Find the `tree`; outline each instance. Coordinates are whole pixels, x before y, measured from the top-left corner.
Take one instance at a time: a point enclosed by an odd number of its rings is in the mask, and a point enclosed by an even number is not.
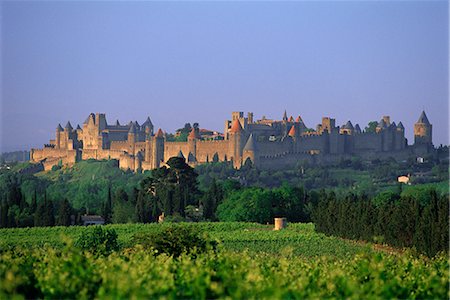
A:
[[[264,190],[260,188],[248,188],[233,192],[225,198],[223,202],[217,207],[217,216],[220,221],[234,221],[255,222],[264,223],[271,222],[273,218],[272,206],[272,202],[271,200],[273,196],[271,190]]]
[[[215,179],[213,177],[211,184],[209,188],[203,196],[201,202],[203,206],[203,217],[207,220],[216,220],[216,215],[217,206],[222,202],[223,198],[223,192],[221,188],[217,183]]]
[[[185,217],[185,207],[188,205],[192,205],[197,204],[195,199],[196,199],[198,192],[198,186],[197,179],[198,175],[193,168],[186,164],[185,159],[178,157],[172,157],[167,162],[168,168],[164,166],[152,171],[151,176],[144,179],[141,184],[141,188],[145,194],[152,196],[159,207],[166,215],[180,215],[181,217]],[[156,211],[155,206],[151,210]]]
[[[56,221],[56,225],[63,226],[70,226],[72,222],[71,221],[72,212],[73,210],[68,200],[66,199],[65,199],[60,203],[58,211],[58,216]]]
[[[36,189],[35,189],[33,194],[30,208],[31,213],[34,214],[36,212],[37,206],[37,193]]]
[[[111,188],[112,187],[108,186],[108,191],[107,198],[102,208],[102,215],[106,224],[107,224],[111,223],[112,219],[112,203]]]
[[[44,195],[44,199],[37,207],[35,214],[34,222],[35,226],[54,226],[55,224],[54,213],[54,209],[52,201],[47,199],[47,195],[45,191]]]
[[[376,121],[370,121],[367,126],[366,128],[365,126],[365,132],[368,133],[375,133],[376,131],[376,127],[378,126],[378,122]]]
[[[153,196],[148,195],[144,193],[145,192],[141,190],[138,192],[138,196],[135,209],[136,211],[136,219],[138,222],[147,223],[153,221],[155,221],[157,216],[155,211],[155,215],[154,213],[154,208],[155,200]]]
[[[129,199],[128,194],[120,187],[116,192],[113,200],[112,219],[112,223],[127,223],[135,221],[135,207]]]

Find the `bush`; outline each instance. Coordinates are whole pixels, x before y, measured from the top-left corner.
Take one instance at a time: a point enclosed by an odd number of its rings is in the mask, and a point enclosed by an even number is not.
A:
[[[149,233],[138,233],[134,235],[133,240],[134,244],[140,244],[145,247],[156,249],[156,254],[160,254],[164,253],[174,257],[178,257],[184,253],[193,255],[215,249],[217,243],[213,241],[210,241],[204,233],[197,231],[191,226],[174,224],[167,225],[169,226],[161,225],[165,227],[160,231]]]
[[[117,232],[113,229],[104,229],[100,226],[95,226],[90,228],[86,228],[79,237],[75,244],[79,248],[83,250],[88,251],[92,253],[97,256],[106,256],[110,254],[110,253],[119,249],[119,246],[117,240]]]

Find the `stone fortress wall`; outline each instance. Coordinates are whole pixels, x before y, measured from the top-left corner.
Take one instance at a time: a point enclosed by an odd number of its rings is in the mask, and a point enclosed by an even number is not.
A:
[[[73,165],[76,161],[91,159],[101,160],[106,159],[118,159],[120,168],[139,171],[157,168],[165,164],[169,158],[176,156],[183,157],[192,166],[203,163],[228,161],[232,162],[235,168],[239,168],[249,161],[258,168],[267,169],[278,169],[296,165],[300,162],[308,161],[312,163],[332,163],[344,158],[349,158],[356,155],[364,159],[391,157],[402,159],[409,156],[433,152],[432,135],[432,127],[424,111],[414,127],[415,142],[409,147],[405,135],[405,129],[402,123],[391,122],[390,117],[384,115],[373,132],[363,132],[358,124],[354,125],[349,121],[341,126],[336,126],[335,119],[324,117],[314,130],[307,127],[300,116],[287,118],[286,111],[280,121],[264,118],[255,121],[252,112],[244,116],[243,112],[233,112],[231,120],[225,120],[224,135],[222,140],[203,140],[197,128],[192,129],[186,142],[166,141],[165,135],[161,129],[154,133],[154,127],[149,117],[141,126],[137,121],[122,125],[117,121],[114,126],[107,123],[105,113],[90,114],[81,127],[73,128],[69,121],[64,129],[58,124],[54,138],[41,149],[31,149],[30,161],[43,164],[45,170],[49,170],[55,165]]]

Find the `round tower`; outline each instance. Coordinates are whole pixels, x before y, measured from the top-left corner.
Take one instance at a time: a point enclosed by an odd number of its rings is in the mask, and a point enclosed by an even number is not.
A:
[[[59,123],[56,129],[55,144],[55,148],[58,149],[60,148],[60,134],[63,130],[62,126]]]
[[[127,138],[129,151],[129,154],[134,155],[135,150],[136,134],[136,129],[133,123],[132,122],[128,133],[128,134]]]
[[[243,135],[244,134],[243,129],[238,119],[235,119],[232,125],[230,130],[229,147],[229,152],[233,159],[233,165],[236,169],[240,167],[242,163]]]
[[[256,154],[257,147],[252,133],[250,135],[243,149],[243,157],[242,162],[243,160],[243,165],[245,165],[247,160],[250,160],[253,165],[256,166],[258,163],[258,158]]]
[[[162,161],[163,163],[164,159],[164,134],[161,129],[158,129],[157,134],[154,136],[152,148],[152,169],[157,168],[159,168]]]
[[[200,139],[199,129],[197,128],[192,128],[187,138],[188,144],[188,151],[189,149],[188,158],[188,162],[191,162],[196,161],[197,154],[196,152],[196,148],[197,140]]]

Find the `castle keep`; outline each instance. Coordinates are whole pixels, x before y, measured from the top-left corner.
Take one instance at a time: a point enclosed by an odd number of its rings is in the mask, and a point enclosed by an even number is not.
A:
[[[308,128],[300,116],[287,118],[286,111],[281,120],[262,119],[254,120],[253,113],[233,112],[231,120],[225,121],[223,139],[209,140],[202,139],[198,128],[193,128],[186,142],[167,141],[166,136],[161,129],[154,133],[154,127],[149,117],[141,126],[137,121],[122,125],[117,121],[113,126],[107,123],[105,114],[90,114],[81,127],[73,128],[69,121],[65,127],[57,126],[54,139],[42,149],[31,149],[30,158],[31,162],[42,163],[47,171],[56,165],[71,165],[80,160],[95,159],[118,159],[120,168],[136,171],[148,170],[160,167],[172,156],[184,157],[191,166],[209,162],[230,161],[236,169],[248,163],[263,169],[271,169],[293,167],[306,161],[314,163],[331,163],[354,156],[358,156],[364,159],[387,158],[403,159],[414,154],[428,153],[434,149],[432,142],[432,127],[424,111],[414,127],[414,145],[408,146],[403,124],[392,122],[389,116],[384,116],[378,123],[375,130],[363,131],[358,124],[354,125],[349,121],[341,126],[336,126],[336,120],[325,116],[315,130]]]

